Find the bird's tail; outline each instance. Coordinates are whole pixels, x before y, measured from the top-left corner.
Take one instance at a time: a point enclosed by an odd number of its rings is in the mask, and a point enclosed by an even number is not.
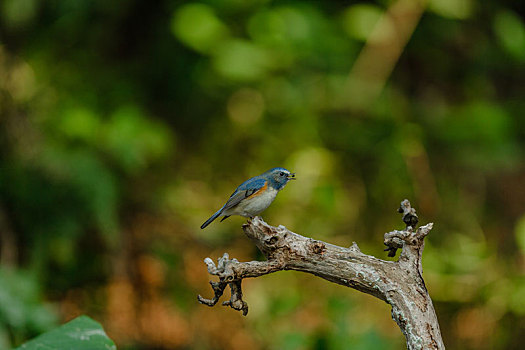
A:
[[[203,229],[206,227],[213,221],[218,217],[221,215],[222,211],[223,208],[221,208],[207,220],[202,224],[200,228]]]

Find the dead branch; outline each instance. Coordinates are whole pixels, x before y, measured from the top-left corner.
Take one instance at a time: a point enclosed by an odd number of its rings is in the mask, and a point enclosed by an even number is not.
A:
[[[407,349],[444,349],[436,313],[422,277],[422,269],[421,260],[425,237],[433,227],[432,223],[416,228],[418,220],[415,210],[410,206],[409,200],[403,200],[399,209],[407,228],[403,230],[395,230],[385,234],[384,241],[390,256],[394,256],[398,248],[402,250],[398,261],[386,261],[362,253],[355,242],[350,248],[341,247],[299,235],[290,231],[283,226],[273,227],[264,222],[259,216],[242,226],[244,231],[266,257],[267,261],[240,262],[235,259],[230,259],[227,253],[218,259],[217,265],[209,258],[204,259],[210,274],[220,277],[218,282],[210,282],[214,293],[213,299],[206,299],[199,295],[198,300],[203,304],[210,306],[216,305],[228,284],[231,290],[231,299],[222,303],[247,315],[248,305],[242,298],[241,282],[245,278],[256,277],[282,270],[293,270],[306,272],[323,278],[331,282],[346,286],[374,296],[392,305],[392,317],[406,337]]]

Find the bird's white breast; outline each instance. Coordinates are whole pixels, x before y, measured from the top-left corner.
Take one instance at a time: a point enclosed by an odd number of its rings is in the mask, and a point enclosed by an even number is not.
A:
[[[228,211],[227,215],[238,215],[246,217],[252,217],[257,215],[269,207],[276,197],[278,190],[275,189],[269,186],[269,188],[265,191],[259,195],[247,198],[242,201],[236,206]]]

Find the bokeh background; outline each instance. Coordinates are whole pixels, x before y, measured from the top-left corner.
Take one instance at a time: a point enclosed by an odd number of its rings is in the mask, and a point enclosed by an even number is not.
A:
[[[288,185],[262,217],[273,225],[281,224],[296,232],[347,247],[355,240],[364,252],[384,259],[382,234],[403,225],[395,209],[405,197],[417,208],[422,223],[435,222],[423,256],[424,276],[439,318],[445,343],[450,349],[519,349],[525,341],[525,20],[525,2],[506,0],[249,1],[245,0],[170,1],[110,0],[0,0],[0,349],[12,347],[83,313],[99,320],[121,349],[402,349],[405,340],[390,316],[390,306],[374,298],[303,273],[286,271],[244,282],[244,293],[251,310],[247,317],[224,307],[210,308],[197,304],[196,294],[212,295],[203,258],[216,258],[226,252],[242,261],[263,258],[240,230],[245,219],[234,217],[200,231],[199,225],[219,208],[239,183],[274,166],[284,166],[297,173],[298,180]]]

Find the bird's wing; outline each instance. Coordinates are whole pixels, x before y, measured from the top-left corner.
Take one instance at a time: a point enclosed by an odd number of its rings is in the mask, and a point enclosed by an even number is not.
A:
[[[260,178],[253,178],[248,180],[242,184],[237,188],[223,207],[223,211],[231,208],[240,203],[244,199],[252,195],[259,190],[267,186],[267,180]]]

